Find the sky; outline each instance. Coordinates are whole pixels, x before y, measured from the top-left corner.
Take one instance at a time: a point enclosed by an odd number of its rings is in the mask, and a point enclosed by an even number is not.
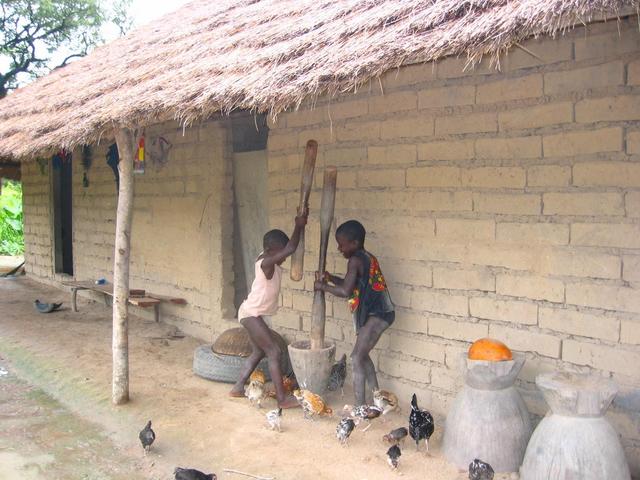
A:
[[[176,10],[191,0],[133,0],[129,10],[130,14],[133,19],[133,28],[143,25],[159,17]],[[109,27],[105,26],[102,30],[102,35],[107,42],[117,38],[118,34],[118,29],[114,26]],[[68,52],[60,51],[53,58],[52,64],[59,64],[68,54]],[[5,57],[0,57],[0,72],[9,68],[9,60]],[[23,85],[30,82],[31,78],[26,74],[20,74],[18,78],[19,82]],[[108,4],[109,0],[103,0]]]
[[[134,21],[134,28],[145,24],[165,14],[176,10],[191,0],[133,0],[129,11]],[[114,29],[110,31],[105,31],[105,37],[113,39],[116,34],[117,36],[117,31]]]

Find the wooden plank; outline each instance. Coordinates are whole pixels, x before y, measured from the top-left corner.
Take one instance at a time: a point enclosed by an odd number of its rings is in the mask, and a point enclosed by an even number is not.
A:
[[[174,297],[162,295],[155,294],[150,292],[146,295],[151,298],[157,299],[164,302],[169,302],[174,304],[183,305],[187,304],[186,300],[183,298]]]
[[[154,298],[148,297],[133,297],[128,299],[128,302],[133,305],[141,307],[149,307],[154,306],[160,303],[160,300]]]

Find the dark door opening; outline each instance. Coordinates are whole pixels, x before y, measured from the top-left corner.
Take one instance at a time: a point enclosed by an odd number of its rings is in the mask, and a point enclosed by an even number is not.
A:
[[[59,153],[53,157],[52,161],[53,183],[53,209],[54,231],[55,265],[55,272],[73,275],[73,242],[72,219],[72,157],[70,153]]]

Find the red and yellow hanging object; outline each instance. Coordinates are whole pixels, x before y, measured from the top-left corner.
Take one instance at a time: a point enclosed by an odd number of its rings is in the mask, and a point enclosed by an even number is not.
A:
[[[145,161],[145,140],[143,136],[139,140],[137,149],[136,154],[134,158],[134,172],[139,173],[144,173]]]

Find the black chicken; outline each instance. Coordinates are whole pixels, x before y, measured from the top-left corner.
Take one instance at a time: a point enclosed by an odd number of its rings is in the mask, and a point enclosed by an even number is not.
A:
[[[494,470],[489,464],[482,461],[478,459],[474,459],[469,465],[468,479],[473,480],[493,480],[494,476]]]
[[[435,426],[433,417],[428,411],[419,409],[415,392],[412,397],[411,406],[411,411],[409,417],[409,433],[412,439],[414,439],[416,443],[416,449],[418,449],[420,440],[425,440],[427,451],[429,450],[428,441],[434,431]]]
[[[139,433],[139,438],[142,445],[145,451],[145,453],[149,451],[150,447],[155,440],[155,433],[151,427],[151,421],[148,421],[145,427]]]
[[[175,480],[216,480],[217,476],[213,473],[209,474],[205,474],[202,472],[195,469],[187,469],[177,467],[174,471]]]
[[[34,302],[34,305],[36,309],[39,313],[50,313],[58,309],[59,309],[62,304],[63,303],[46,303],[40,302],[37,298]]]
[[[327,388],[330,391],[335,391],[340,387],[342,396],[344,396],[344,392],[343,388],[346,377],[347,372],[346,359],[346,354],[343,354],[340,360],[332,366],[332,369],[330,374],[329,381]]]
[[[400,456],[401,456],[401,451],[398,445],[392,445],[387,451],[387,460],[389,465],[393,470],[397,469]]]

